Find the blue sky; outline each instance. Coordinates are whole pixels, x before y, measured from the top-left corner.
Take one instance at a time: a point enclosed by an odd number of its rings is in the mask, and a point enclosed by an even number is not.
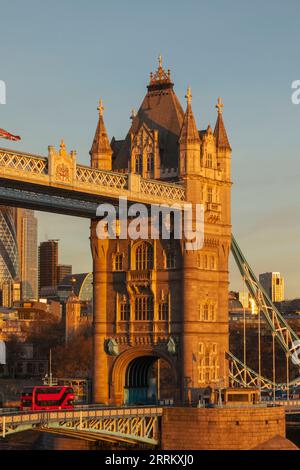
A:
[[[0,126],[23,136],[20,143],[2,141],[0,145],[46,155],[48,145],[57,145],[63,136],[68,148],[77,149],[79,162],[86,164],[97,120],[97,100],[102,96],[105,108],[105,120],[109,136],[124,137],[130,125],[129,115],[132,107],[138,108],[145,93],[150,71],[156,69],[158,53],[162,53],[165,66],[170,68],[177,95],[183,105],[187,85],[192,86],[193,108],[199,128],[205,128],[209,122],[214,125],[216,114],[214,106],[219,95],[224,99],[224,118],[232,148],[232,216],[233,230],[246,256],[257,273],[270,270],[281,271],[286,278],[287,296],[300,296],[299,271],[300,200],[299,195],[300,158],[299,149],[300,106],[291,104],[291,82],[300,78],[300,67],[298,51],[300,40],[300,3],[296,1],[226,1],[126,0],[68,0],[45,2],[29,0],[0,0],[1,25],[0,32],[0,78],[7,84],[7,105],[0,105]],[[61,262],[72,263],[76,272],[91,270],[88,221],[39,213],[39,238],[61,238]],[[232,264],[232,286],[240,289],[239,277]]]

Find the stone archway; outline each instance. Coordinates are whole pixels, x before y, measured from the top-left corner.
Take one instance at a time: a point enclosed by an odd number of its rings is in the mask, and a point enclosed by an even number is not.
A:
[[[111,374],[111,401],[117,405],[126,404],[150,404],[156,402],[160,398],[168,398],[177,401],[179,398],[179,381],[177,369],[172,359],[166,353],[150,348],[132,348],[120,354],[114,363]]]

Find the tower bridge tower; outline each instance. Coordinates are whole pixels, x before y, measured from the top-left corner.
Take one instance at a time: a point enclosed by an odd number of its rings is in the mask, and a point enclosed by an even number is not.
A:
[[[101,240],[96,237],[97,218],[91,221],[91,245],[94,273],[94,333],[93,398],[96,403],[149,403],[159,398],[170,398],[178,402],[197,400],[206,387],[218,387],[227,383],[227,365],[224,354],[228,349],[228,260],[231,236],[230,205],[230,163],[231,151],[222,116],[222,101],[218,100],[218,113],[214,132],[210,126],[199,132],[193,112],[191,89],[186,94],[187,105],[184,112],[175,93],[169,70],[165,71],[160,56],[157,71],[151,73],[146,95],[137,113],[132,115],[131,126],[124,140],[108,139],[104,123],[102,101],[99,106],[99,120],[91,151],[91,166],[102,169],[126,172],[154,180],[180,182],[185,186],[187,203],[202,203],[205,209],[204,242],[202,249],[191,251],[179,240],[133,240],[129,239]]]

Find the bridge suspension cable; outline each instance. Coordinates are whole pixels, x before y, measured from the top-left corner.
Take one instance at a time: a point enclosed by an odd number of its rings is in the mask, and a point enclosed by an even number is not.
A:
[[[290,358],[299,349],[300,339],[277,309],[257,279],[254,273],[246,260],[233,235],[232,234],[231,250],[237,265],[250,294],[255,301],[258,308],[258,315],[262,314],[268,325],[271,330],[273,336]]]

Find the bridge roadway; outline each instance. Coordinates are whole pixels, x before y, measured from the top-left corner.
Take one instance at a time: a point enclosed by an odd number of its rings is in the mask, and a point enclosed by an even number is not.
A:
[[[0,417],[0,436],[3,438],[11,434],[28,430],[36,429],[40,431],[66,435],[86,440],[95,441],[97,440],[113,442],[122,442],[131,445],[139,443],[155,446],[159,444],[160,434],[160,419],[163,413],[163,407],[133,407],[115,408],[92,405],[84,406],[84,405],[71,410],[45,411],[34,412],[36,411],[26,412],[14,411],[1,412]]]
[[[76,152],[67,153],[64,147],[57,151],[50,145],[47,157],[6,149],[0,147],[0,203],[8,205],[89,218],[95,217],[96,209],[100,203],[110,203],[117,206],[119,196],[128,198],[128,204],[138,202],[146,205],[155,204],[164,204],[182,206],[185,200],[185,188],[181,183],[165,182],[142,178],[139,174],[121,173],[96,169],[76,163]]]

